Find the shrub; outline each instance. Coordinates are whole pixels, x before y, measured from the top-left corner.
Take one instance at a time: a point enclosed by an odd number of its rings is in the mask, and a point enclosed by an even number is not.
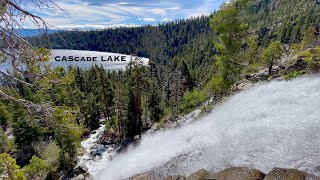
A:
[[[298,55],[303,56],[303,60],[307,62],[308,64],[308,68],[310,72],[320,72],[320,49],[318,46],[317,48],[313,48],[303,52]]]
[[[296,78],[305,74],[306,74],[306,70],[301,70],[303,71],[294,71],[290,73],[289,73],[286,75],[284,77],[285,80],[289,80],[295,78]]]
[[[29,165],[28,165],[24,168],[25,170],[25,174],[28,178],[29,179],[37,179],[39,178],[44,179],[47,175],[49,171],[49,169],[47,164],[43,159],[36,157],[38,156],[33,156],[31,160],[30,161]]]
[[[189,112],[193,109],[198,106],[202,103],[207,100],[207,96],[205,92],[204,91],[200,91],[196,89],[197,90],[191,91],[193,92],[188,91],[184,94],[183,98],[183,102],[180,107],[180,109],[184,112]]]
[[[20,168],[16,163],[15,159],[14,159],[9,155],[5,153],[1,153],[3,154],[0,154],[0,178],[4,180],[26,180],[26,179],[23,172]]]
[[[0,128],[0,153],[9,152],[15,149],[14,143],[13,140],[9,139],[1,127]]]

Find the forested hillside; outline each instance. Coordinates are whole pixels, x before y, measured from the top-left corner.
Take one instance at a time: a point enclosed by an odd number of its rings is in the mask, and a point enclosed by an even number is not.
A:
[[[251,2],[247,9],[244,13],[246,20],[257,32],[259,36],[259,40],[263,42],[270,38],[275,38],[279,40],[283,43],[293,43],[299,41],[301,41],[306,30],[311,26],[315,26],[319,28],[320,21],[319,14],[320,16],[319,5],[313,0],[307,0],[303,1],[297,0],[257,0]]]
[[[211,17],[199,17],[185,20],[179,20],[161,25],[157,26],[147,26],[132,28],[121,28],[105,30],[79,31],[67,31],[56,34],[50,35],[51,44],[52,48],[69,49],[88,50],[108,52],[115,52],[127,54],[136,54],[136,55],[166,62],[168,58],[172,58],[183,51],[185,46],[192,44],[192,39],[196,38],[201,34],[205,34],[208,39],[213,38],[210,35],[211,30],[209,21]],[[244,11],[240,14],[240,18],[246,21],[257,34],[261,43],[270,38],[278,38],[281,42],[285,43],[301,41],[303,34],[311,25],[315,26],[320,24],[319,14],[320,15],[319,7],[314,0],[301,1],[297,0],[255,0],[250,2]],[[36,45],[42,42],[32,38],[31,42]]]
[[[269,68],[268,78],[272,78],[272,67],[278,64],[284,54],[291,58],[300,56],[307,65],[307,70],[293,72],[287,76],[293,77],[307,72],[319,72],[320,64],[318,60],[320,56],[319,39],[320,5],[313,0],[236,0],[221,6],[220,10],[207,17],[192,18],[155,26],[149,26],[89,31],[68,31],[49,35],[50,45],[54,48],[102,51],[129,54],[150,58],[149,66],[143,66],[139,57],[129,63],[125,71],[107,72],[101,67],[95,66],[89,69],[81,69],[77,67],[64,68],[40,68],[41,63],[48,60],[49,51],[41,47],[50,47],[43,37],[34,37],[26,39],[40,48],[30,52],[23,52],[25,71],[13,74],[16,79],[3,72],[0,84],[0,138],[0,174],[15,172],[18,178],[38,179],[57,179],[66,172],[71,171],[77,162],[80,140],[90,132],[99,127],[99,119],[106,118],[106,139],[112,136],[112,143],[128,142],[139,136],[155,123],[161,128],[165,122],[175,120],[179,115],[187,113],[200,106],[204,110],[212,108],[213,104],[204,104],[211,97],[217,102],[223,97],[231,93],[235,84],[247,74],[254,73],[264,68]],[[10,162],[10,168],[1,169],[6,162]],[[22,74],[32,74],[23,78]],[[37,64],[34,57],[38,58]]]
[[[209,35],[210,30],[209,17],[203,17],[193,18],[185,20],[178,20],[174,22],[171,22],[157,26],[148,26],[129,28],[121,28],[102,30],[80,31],[65,31],[58,34],[50,35],[51,44],[52,48],[66,49],[87,50],[118,53],[129,54],[134,54],[141,57],[148,57],[155,60],[157,62],[167,62],[167,60],[182,52],[185,46],[191,43],[191,40],[195,38],[200,34],[205,34]],[[36,45],[43,45],[44,40],[35,39],[31,39],[31,42]]]

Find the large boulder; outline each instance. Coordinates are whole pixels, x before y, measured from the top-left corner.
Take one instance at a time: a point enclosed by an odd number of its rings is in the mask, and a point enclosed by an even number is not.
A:
[[[200,170],[192,174],[185,179],[187,180],[203,180],[211,176],[211,173],[203,169]]]
[[[250,81],[246,79],[243,80],[236,84],[235,89],[233,90],[238,91],[247,90],[254,86],[254,84]]]
[[[268,79],[269,75],[268,69],[266,68],[267,69],[263,69],[261,70],[257,73],[253,75],[253,80],[256,82],[260,81],[264,81]]]
[[[294,169],[287,169],[279,168],[275,168],[267,174],[264,180],[320,180],[320,178],[314,175],[306,173],[306,172],[301,171]]]
[[[79,166],[73,169],[73,174],[76,176],[82,174],[84,174],[88,172],[88,168],[85,166]]]
[[[85,180],[85,176],[82,174],[80,174],[74,178],[71,179],[73,180]]]
[[[307,62],[303,60],[303,57],[298,57],[297,61],[293,64],[289,66],[285,69],[285,73],[287,74],[295,71],[299,71],[303,70],[307,68],[308,64]]]
[[[143,174],[136,175],[128,179],[133,180],[154,180],[154,178],[151,174],[147,173],[143,173]]]
[[[245,167],[231,167],[233,168],[228,168],[213,175],[205,179],[208,180],[263,180],[263,179],[265,176],[265,174],[260,171],[256,169],[252,169]]]
[[[284,70],[285,68],[285,67],[281,65],[279,66],[273,66],[271,70],[271,74],[269,74],[269,69],[267,68],[260,70],[258,73],[250,74],[245,75],[245,79],[256,82],[261,81],[265,81],[270,79],[274,79],[280,77],[280,72]]]

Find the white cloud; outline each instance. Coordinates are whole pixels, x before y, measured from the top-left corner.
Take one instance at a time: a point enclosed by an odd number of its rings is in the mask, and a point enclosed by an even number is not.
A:
[[[77,29],[81,30],[90,29],[108,29],[120,27],[137,27],[141,25],[131,24],[116,24],[108,25],[92,24],[86,24],[82,25],[72,24],[70,25],[58,26],[59,29]]]
[[[146,22],[155,22],[156,20],[157,19],[151,18],[141,18],[143,19],[139,18],[138,20],[142,20]]]
[[[59,28],[79,28],[77,27],[102,28],[119,24],[146,24],[154,22],[168,22],[176,19],[187,18],[204,14],[206,15],[210,13],[212,9],[217,9],[223,0],[202,0],[193,7],[183,8],[184,6],[182,1],[177,1],[165,0],[158,4],[140,4],[120,2],[118,3],[104,1],[103,5],[97,6],[99,5],[94,6],[90,5],[89,1],[77,0],[57,0],[57,4],[69,14],[66,14],[60,10],[55,8],[40,9],[30,3],[25,3],[28,4],[27,9],[33,13],[38,14],[50,24]],[[29,28],[34,28],[33,24],[27,20],[24,27]],[[137,19],[142,22],[136,22]],[[138,18],[143,17],[145,18]]]
[[[153,8],[155,9],[150,9],[150,12],[154,14],[161,15],[165,15],[167,13],[167,9],[157,8]]]
[[[53,9],[50,11],[44,11],[36,7],[29,8],[33,13],[38,14],[45,14],[46,16],[42,15],[44,20],[54,27],[61,27],[79,25],[96,24],[100,24],[103,28],[104,25],[117,24],[121,24],[127,19],[134,15],[137,16],[144,16],[145,12],[142,7],[124,7],[120,5],[112,4],[101,6],[90,6],[86,3],[76,0],[78,2],[70,4],[63,2],[57,2],[58,6],[63,9],[67,12],[67,14],[58,9]],[[33,24],[27,20],[24,24],[25,28],[37,28]]]
[[[172,19],[168,18],[164,18],[160,21],[164,22],[168,22],[172,21]]]

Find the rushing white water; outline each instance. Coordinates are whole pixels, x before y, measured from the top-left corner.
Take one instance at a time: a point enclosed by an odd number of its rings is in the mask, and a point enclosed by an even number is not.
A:
[[[91,164],[93,160],[94,160],[92,154],[91,156],[92,151],[96,151],[103,148],[102,145],[96,143],[103,134],[103,133],[105,130],[106,129],[104,125],[101,125],[96,131],[89,136],[89,138],[81,142],[81,144],[85,151],[83,155],[80,157],[79,158],[79,163],[77,163],[81,166],[90,166],[90,162]]]
[[[201,120],[188,124],[176,129],[166,130],[144,135],[140,144],[124,153],[117,155],[111,161],[106,152],[102,159],[90,165],[89,170],[97,180],[116,180],[126,178],[143,172],[150,171],[164,176],[175,174],[187,175],[202,168],[209,170],[222,169],[231,166],[243,166],[254,167],[266,172],[275,167],[296,168],[317,174],[319,174],[320,154],[320,77],[307,77],[288,81],[281,81],[258,85],[249,90],[241,92],[215,108],[209,115]]]

